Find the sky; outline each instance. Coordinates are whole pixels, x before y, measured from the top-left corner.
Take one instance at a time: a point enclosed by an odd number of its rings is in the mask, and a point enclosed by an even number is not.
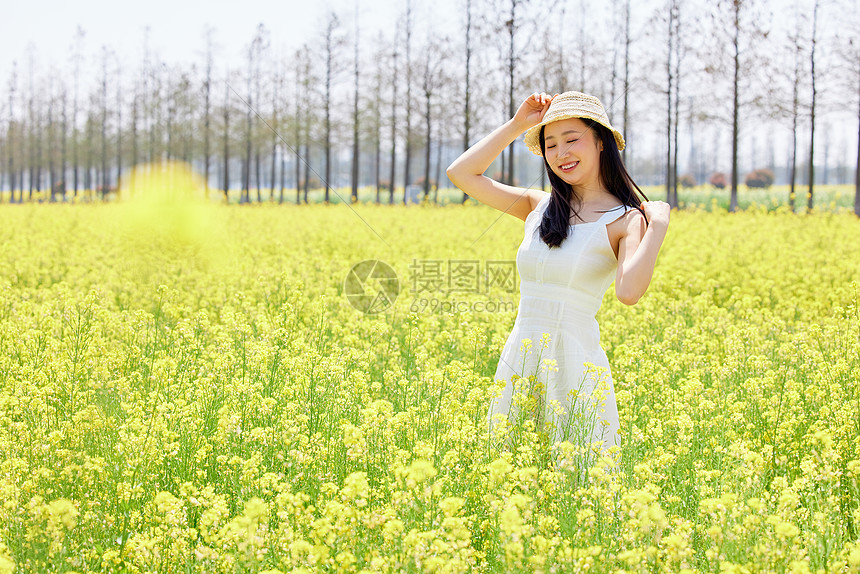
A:
[[[277,50],[294,48],[310,37],[309,31],[320,28],[329,8],[338,14],[344,26],[354,30],[356,4],[360,9],[360,26],[363,34],[371,34],[382,26],[393,26],[396,18],[405,8],[406,0],[243,0],[239,1],[213,0],[181,0],[111,1],[103,0],[46,1],[8,2],[0,26],[0,81],[6,83],[17,60],[19,77],[23,77],[28,65],[30,44],[35,45],[36,69],[41,71],[53,64],[58,67],[68,66],[79,25],[85,32],[83,53],[97,59],[103,44],[116,51],[123,66],[137,66],[143,60],[145,32],[148,25],[150,50],[166,63],[202,61],[205,48],[205,28],[212,25],[219,60],[240,61],[260,22],[269,30],[273,48]],[[456,22],[460,0],[417,0],[414,6],[423,23]],[[98,70],[96,62],[89,62],[88,66]]]

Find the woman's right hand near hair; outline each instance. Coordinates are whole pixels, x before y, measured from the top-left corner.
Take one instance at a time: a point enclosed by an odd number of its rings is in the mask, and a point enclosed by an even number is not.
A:
[[[513,120],[517,125],[522,127],[524,131],[540,123],[549,107],[552,100],[555,96],[551,96],[545,93],[539,93],[535,92],[523,101],[513,118]]]

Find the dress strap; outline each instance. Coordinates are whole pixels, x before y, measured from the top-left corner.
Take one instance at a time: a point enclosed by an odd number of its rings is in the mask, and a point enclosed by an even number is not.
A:
[[[597,221],[606,224],[608,224],[624,215],[630,207],[626,205],[622,205],[611,209],[604,213]],[[620,211],[623,206],[624,210]]]
[[[525,222],[528,223],[530,219],[538,218],[542,217],[545,210],[549,202],[550,195],[548,192],[539,202],[531,212],[527,216]]]
[[[539,208],[540,209],[542,213],[546,208],[549,202],[551,197],[551,193],[546,193],[544,197],[542,197],[538,204],[534,207],[536,212]]]

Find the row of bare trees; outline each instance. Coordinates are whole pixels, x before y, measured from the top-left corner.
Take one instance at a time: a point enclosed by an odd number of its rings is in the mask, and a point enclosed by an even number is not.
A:
[[[207,184],[228,200],[233,189],[240,203],[271,201],[307,202],[310,189],[322,189],[326,203],[330,193],[348,185],[352,202],[368,190],[375,201],[395,202],[395,191],[419,184],[426,198],[437,189],[448,161],[511,114],[531,91],[559,92],[574,89],[598,95],[630,144],[623,157],[638,181],[665,183],[667,201],[677,206],[681,164],[700,183],[724,164],[731,175],[730,209],[735,210],[741,169],[783,166],[792,208],[801,182],[806,186],[806,207],[812,209],[818,164],[827,171],[834,162],[829,150],[848,144],[815,127],[823,121],[845,124],[854,105],[860,133],[860,22],[854,0],[794,0],[789,11],[777,0],[651,0],[646,3],[616,0],[600,5],[579,0],[459,0],[460,12],[456,27],[426,26],[429,7],[411,0],[399,0],[400,10],[395,27],[382,31],[361,28],[358,14],[326,13],[300,45],[285,49],[263,23],[245,47],[242,64],[226,64],[212,29],[204,31],[203,58],[191,65],[169,63],[151,49],[145,34],[142,61],[130,65],[107,46],[89,55],[84,29],[72,38],[69,61],[39,69],[32,51],[14,67],[7,80],[0,130],[0,197],[15,203],[33,199],[106,198],[120,187],[128,168],[165,160],[186,160],[202,173]],[[544,185],[541,162],[519,160],[525,150],[518,141],[499,157],[491,175],[517,185]],[[855,210],[860,216],[860,150],[855,173]],[[851,170],[844,161],[837,172],[843,177]]]

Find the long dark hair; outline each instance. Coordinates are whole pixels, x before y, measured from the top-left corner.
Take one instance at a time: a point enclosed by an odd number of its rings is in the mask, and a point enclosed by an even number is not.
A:
[[[602,185],[625,205],[636,208],[645,215],[641,205],[642,199],[649,200],[631,177],[624,166],[614,135],[608,128],[588,118],[580,118],[592,131],[603,144],[603,150],[599,157],[599,178]],[[571,186],[554,173],[546,159],[544,125],[538,134],[547,175],[552,189],[551,196],[540,226],[540,237],[549,247],[558,247],[567,237],[570,225],[571,212],[577,217],[581,199]],[[571,207],[571,199],[576,206]]]

